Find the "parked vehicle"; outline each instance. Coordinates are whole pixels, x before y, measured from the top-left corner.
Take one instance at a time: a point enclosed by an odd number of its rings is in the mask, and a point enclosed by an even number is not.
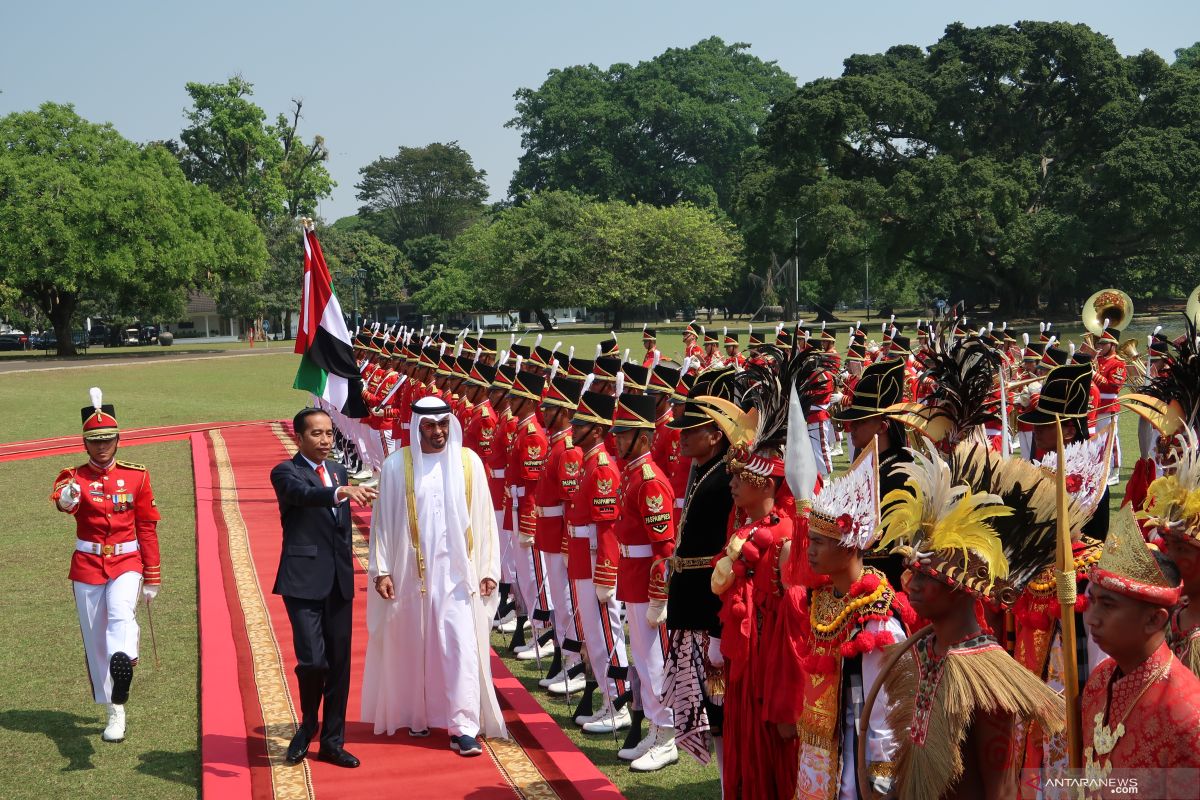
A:
[[[19,334],[12,333],[8,334],[0,334],[0,351],[24,351],[30,349],[30,337],[25,334]]]

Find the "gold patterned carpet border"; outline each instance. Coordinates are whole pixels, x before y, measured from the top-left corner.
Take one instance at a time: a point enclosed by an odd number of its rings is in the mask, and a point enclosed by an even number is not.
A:
[[[251,556],[247,528],[239,508],[236,482],[223,436],[216,429],[207,433],[212,444],[219,481],[220,510],[228,536],[228,550],[251,653],[257,695],[264,723],[265,740],[274,797],[284,800],[311,800],[315,797],[310,769],[306,761],[296,767],[285,764],[286,749],[296,729],[296,715],[289,691],[283,661]]]
[[[515,793],[524,800],[556,800],[559,796],[545,779],[522,747],[513,740],[491,740],[480,737],[486,752]],[[358,523],[354,522],[352,526],[352,538],[354,552],[363,569],[367,568],[369,561],[368,541]],[[280,423],[272,423],[271,428],[289,456],[294,456],[298,449],[294,441]]]

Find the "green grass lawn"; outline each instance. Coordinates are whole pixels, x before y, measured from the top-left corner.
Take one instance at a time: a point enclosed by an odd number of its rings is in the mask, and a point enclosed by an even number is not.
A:
[[[4,538],[5,552],[0,568],[0,675],[0,762],[0,798],[38,800],[49,797],[114,798],[196,798],[200,771],[198,748],[196,587],[194,499],[190,450],[186,441],[130,448],[125,457],[149,465],[162,520],[158,529],[162,551],[163,591],[154,602],[154,618],[162,667],[155,669],[144,606],[138,605],[142,647],[129,702],[127,740],[113,745],[100,740],[105,718],[104,707],[93,703],[86,673],[77,614],[67,573],[73,548],[74,519],[55,510],[46,499],[58,470],[72,462],[57,458],[0,463],[0,487],[10,519],[19,521]]]
[[[291,388],[299,358],[281,347],[278,355],[112,366],[97,368],[34,371],[0,375],[0,407],[6,410],[7,423],[0,433],[1,441],[15,441],[79,433],[80,427],[79,409],[89,404],[88,388],[97,385],[105,392],[105,401],[114,403],[121,426],[126,428],[214,421],[291,418],[309,397]]]
[[[677,764],[654,773],[632,773],[627,763],[616,756],[628,731],[620,731],[616,741],[612,735],[584,734],[571,717],[574,705],[569,708],[562,697],[550,695],[537,684],[546,671],[539,672],[534,661],[519,661],[509,655],[507,647],[510,637],[493,632],[492,643],[495,651],[503,656],[506,665],[581,750],[615,785],[629,800],[647,800],[651,798],[670,798],[703,800],[720,798],[719,778],[715,759],[704,768],[682,751]],[[598,690],[594,697],[598,708],[603,696]],[[643,723],[643,732],[649,732],[649,723]],[[578,703],[578,695],[572,699]]]

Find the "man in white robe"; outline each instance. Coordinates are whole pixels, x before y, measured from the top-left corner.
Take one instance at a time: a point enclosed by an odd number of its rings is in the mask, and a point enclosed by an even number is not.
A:
[[[414,403],[409,446],[396,451],[384,461],[372,518],[368,574],[376,588],[367,598],[368,640],[362,695],[362,719],[373,723],[376,734],[408,728],[410,736],[427,736],[431,727],[448,729],[451,749],[467,757],[483,752],[477,736],[508,738],[491,678],[489,631],[499,598],[495,590],[501,569],[496,521],[484,466],[475,453],[462,447],[462,429],[443,400],[428,396]]]

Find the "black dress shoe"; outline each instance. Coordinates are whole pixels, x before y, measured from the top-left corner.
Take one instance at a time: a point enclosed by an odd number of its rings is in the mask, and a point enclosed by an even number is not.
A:
[[[290,765],[294,765],[299,763],[307,756],[309,749],[309,745],[313,734],[301,727],[294,736],[288,746],[285,758],[285,762]]]
[[[126,653],[118,651],[110,657],[110,674],[112,679],[111,702],[117,705],[123,705],[128,701],[129,691],[133,675],[133,668],[132,661]]]
[[[335,748],[328,748],[322,747],[319,751],[318,756],[318,760],[346,768],[357,768],[360,764],[360,760],[341,747]]]

